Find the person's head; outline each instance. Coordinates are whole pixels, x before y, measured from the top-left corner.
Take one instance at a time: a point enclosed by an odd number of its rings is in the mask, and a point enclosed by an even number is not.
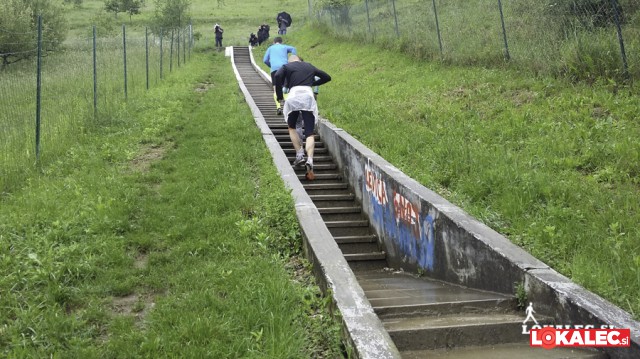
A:
[[[291,55],[288,59],[288,61],[289,63],[294,62],[300,62],[301,60],[299,56],[295,55]]]
[[[282,37],[278,37],[280,36],[276,37],[275,37],[273,41],[274,45],[275,43],[282,44],[283,42],[283,41]]]

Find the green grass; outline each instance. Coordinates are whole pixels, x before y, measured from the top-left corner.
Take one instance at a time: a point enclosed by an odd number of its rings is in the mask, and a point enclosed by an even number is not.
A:
[[[571,78],[575,80],[592,82],[601,78],[611,78],[620,81],[625,79],[616,28],[612,22],[606,27],[589,28],[578,22],[576,18],[559,10],[547,1],[515,0],[503,3],[504,25],[510,60],[506,60],[505,42],[499,8],[495,2],[489,6],[485,0],[469,0],[461,2],[435,1],[438,19],[437,25],[432,1],[391,1],[371,0],[357,2],[348,9],[347,21],[340,21],[341,9],[334,10],[334,14],[317,6],[314,13],[317,20],[332,29],[331,33],[346,39],[353,39],[359,42],[374,42],[388,48],[410,54],[418,59],[427,59],[457,65],[488,66],[494,68],[510,67],[531,73]],[[628,61],[628,72],[634,80],[640,77],[640,60],[638,56],[640,24],[640,11],[630,2],[622,4],[627,11],[622,30]],[[441,52],[438,37],[438,29],[442,45]],[[581,9],[583,14],[588,13],[587,9]]]
[[[170,76],[164,84],[119,109],[110,122],[79,135],[65,156],[44,167],[42,175],[30,177],[23,189],[0,197],[0,294],[0,354],[9,357],[204,357],[227,358],[243,357],[294,358],[343,355],[339,327],[327,313],[328,299],[322,299],[303,261],[293,256],[299,252],[301,241],[292,200],[278,176],[228,65],[228,57],[199,52],[179,76]]]
[[[41,134],[40,144],[41,164],[47,164],[65,153],[87,127],[108,122],[126,99],[144,96],[147,87],[146,40],[144,35],[128,34],[126,51],[127,69],[126,98],[125,93],[124,51],[122,36],[97,37],[96,49],[97,112],[94,118],[93,87],[93,39],[88,37],[67,41],[63,51],[43,57],[42,64],[41,109]],[[0,191],[11,191],[21,184],[26,176],[33,173],[35,158],[36,84],[36,60],[31,60],[14,64],[0,75],[4,84],[0,89],[0,121],[3,125],[0,131],[4,140],[0,143]],[[188,48],[186,53],[182,48],[178,60],[176,44],[172,56],[169,36],[163,37],[162,72],[164,76],[180,69],[179,65],[190,58]],[[160,39],[150,34],[148,38],[149,60],[149,87],[156,87],[160,82]]]
[[[593,86],[545,77],[532,77],[517,71],[448,66],[417,61],[408,55],[331,37],[321,26],[289,34],[286,43],[296,46],[302,58],[331,74],[334,80],[320,89],[319,103],[320,113],[421,183],[447,198],[573,280],[608,299],[636,316],[640,315],[640,300],[636,295],[640,290],[640,233],[637,225],[640,221],[640,155],[637,89],[604,82]],[[262,46],[254,55],[260,59],[264,50]]]

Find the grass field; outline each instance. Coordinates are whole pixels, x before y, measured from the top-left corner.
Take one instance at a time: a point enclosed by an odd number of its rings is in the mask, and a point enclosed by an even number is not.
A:
[[[0,293],[0,354],[10,357],[213,357],[218,358],[251,357],[289,358],[341,356],[340,327],[331,320],[327,310],[328,299],[321,298],[304,262],[297,257],[301,242],[292,201],[276,173],[250,113],[238,91],[227,60],[221,54],[199,53],[180,76],[173,76],[142,99],[121,108],[111,123],[83,136],[68,149],[66,156],[45,167],[41,176],[30,178],[23,190],[2,196],[0,210]]]
[[[139,70],[132,74],[129,101],[123,101],[119,63],[98,75],[114,85],[113,99],[100,97],[100,117],[92,118],[92,91],[84,86],[91,81],[70,71],[90,67],[74,46],[86,43],[86,27],[80,19],[90,19],[98,1],[86,1],[82,9],[70,9],[72,35],[66,42],[67,52],[50,56],[46,64],[59,67],[43,83],[50,89],[43,114],[59,113],[59,121],[46,123],[40,167],[33,166],[33,153],[26,154],[24,163],[11,162],[25,167],[10,187],[3,187],[0,201],[0,357],[36,357],[202,357],[225,358],[253,357],[270,358],[343,357],[348,350],[340,337],[341,328],[329,309],[330,298],[322,297],[310,274],[308,265],[299,255],[301,240],[290,195],[278,177],[244,100],[240,95],[227,58],[211,51],[206,41],[200,41],[190,60],[146,90]],[[140,40],[143,25],[131,23],[128,34]],[[32,95],[16,96],[11,104],[19,109]],[[17,76],[19,68],[14,66],[12,76]],[[20,80],[35,78],[29,73]]]
[[[594,7],[588,6],[587,2],[577,2],[573,13],[566,10],[567,5],[558,6],[548,1],[514,0],[502,2],[503,26],[497,1],[489,5],[485,0],[468,0],[464,2],[403,0],[395,1],[365,0],[357,1],[350,6],[338,8],[332,12],[317,8],[316,14],[319,21],[332,29],[331,33],[343,38],[361,42],[373,42],[411,55],[418,59],[427,59],[457,65],[486,66],[496,68],[510,67],[534,74],[540,74],[593,82],[600,78],[611,78],[620,81],[626,80],[617,31],[612,13],[594,13]],[[617,1],[626,11],[621,29],[627,60],[627,73],[634,79],[640,78],[640,58],[637,53],[640,48],[640,12],[634,1]],[[593,26],[591,22],[596,22],[606,15],[608,26]],[[609,4],[604,4],[599,11],[606,11]]]

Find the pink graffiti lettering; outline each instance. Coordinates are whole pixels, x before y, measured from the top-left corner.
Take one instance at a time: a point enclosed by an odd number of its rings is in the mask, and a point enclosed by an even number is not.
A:
[[[377,174],[370,170],[368,166],[365,168],[366,188],[367,192],[373,195],[377,202],[381,205],[386,205],[388,202],[387,197],[386,184]]]
[[[394,209],[396,220],[398,223],[402,222],[410,226],[414,227],[413,230],[419,234],[420,228],[420,224],[418,220],[418,211],[416,207],[405,197],[399,193],[394,192]]]

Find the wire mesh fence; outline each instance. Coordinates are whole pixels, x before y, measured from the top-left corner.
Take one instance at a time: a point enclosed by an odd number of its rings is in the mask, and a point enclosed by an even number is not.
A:
[[[569,77],[575,80],[595,81],[603,78],[621,80],[633,79],[640,77],[640,2],[636,0],[543,0],[539,1],[523,0],[355,0],[333,1],[309,0],[309,11],[317,21],[329,27],[336,35],[369,41],[396,45],[404,51],[419,57],[435,59],[456,64],[500,65],[507,63],[518,68],[542,74]]]
[[[153,33],[147,29],[129,34],[124,24],[120,34],[101,37],[94,27],[87,37],[68,41],[60,48],[52,49],[44,36],[38,42],[38,32],[15,34],[23,48],[28,48],[21,54],[12,54],[0,51],[0,56],[7,59],[0,69],[0,193],[6,191],[19,183],[36,164],[48,162],[65,153],[77,142],[77,137],[90,127],[114,121],[116,111],[127,99],[138,96],[151,87],[158,85],[162,78],[183,65],[190,57],[193,41],[191,26],[166,32]],[[0,49],[7,49],[13,44],[0,43]]]

